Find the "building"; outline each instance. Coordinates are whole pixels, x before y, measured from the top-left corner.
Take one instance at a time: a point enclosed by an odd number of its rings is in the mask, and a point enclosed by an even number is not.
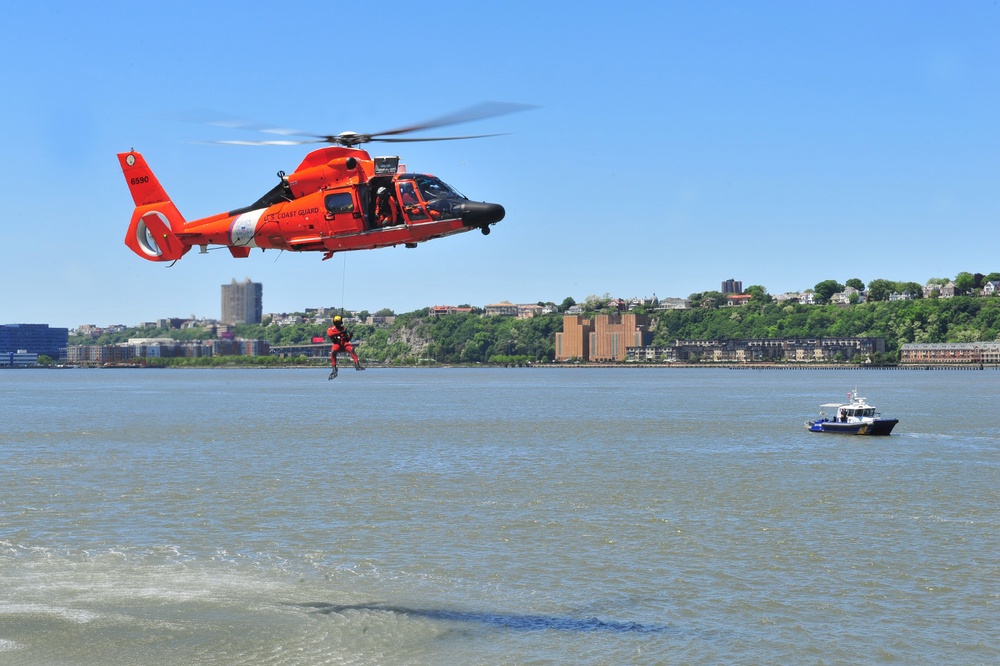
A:
[[[71,363],[105,365],[136,363],[139,359],[160,358],[194,358],[228,356],[267,356],[270,352],[270,344],[265,340],[223,339],[200,341],[180,341],[169,338],[131,338],[128,342],[106,345],[73,345],[67,349],[67,360]]]
[[[395,315],[369,315],[364,322],[366,325],[380,327],[392,326],[396,319]]]
[[[0,368],[5,367],[9,368],[26,367],[34,367],[38,365],[38,354],[34,353],[30,353],[23,350],[0,353]]]
[[[485,305],[485,316],[511,316],[516,317],[518,313],[518,306],[506,301],[500,303]]]
[[[722,282],[721,291],[723,295],[736,294],[741,294],[743,291],[742,286],[742,282],[731,278]]]
[[[921,364],[1000,364],[1000,342],[992,342],[940,343],[905,343],[901,346],[900,355],[900,362],[904,364],[914,363]]]
[[[46,324],[5,324],[0,327],[0,353],[21,352],[45,355],[57,360],[65,356],[65,351],[68,345],[68,328],[51,328]]]
[[[555,352],[555,361],[575,359],[598,362],[620,362],[626,360],[628,347],[646,346],[650,342],[649,319],[648,315],[630,314],[602,314],[595,317],[593,321],[578,315],[564,315],[563,332],[556,333]]]
[[[544,307],[536,304],[523,304],[517,306],[517,319],[523,319],[532,318],[537,315],[541,315]]]
[[[628,347],[627,357],[630,362],[672,362],[691,363],[708,362],[725,363],[782,362],[849,362],[857,359],[868,360],[873,354],[886,352],[884,338],[864,338],[844,337],[840,338],[781,338],[714,340],[678,340],[666,347]]]
[[[923,286],[922,290],[924,298],[933,298],[936,292],[939,298],[952,298],[956,296],[956,286],[953,281],[949,281],[943,285],[929,283]]]
[[[470,307],[459,307],[447,305],[437,305],[429,308],[429,316],[444,316],[448,314],[453,314],[460,313],[467,314],[471,313],[473,309]]]
[[[555,353],[554,357],[556,361],[566,361],[572,359],[589,360],[589,346],[591,334],[594,330],[593,323],[581,315],[573,314],[563,316],[563,331],[555,333]]]
[[[863,291],[847,286],[843,292],[833,294],[830,298],[830,303],[834,304],[843,305],[854,303],[863,303],[868,301],[867,292]]]
[[[1000,293],[1000,281],[993,280],[985,282],[982,287],[981,292],[983,296],[994,296]]]
[[[221,290],[222,311],[221,321],[226,324],[260,324],[262,319],[262,284],[253,282],[247,277],[244,282],[239,283],[234,279],[230,285],[222,285]]]
[[[628,347],[648,345],[653,335],[648,331],[649,319],[648,315],[627,314],[618,315],[599,315],[595,318],[594,329],[591,335],[589,360],[599,362],[621,362],[626,360]]]
[[[678,298],[668,297],[660,300],[659,299],[655,309],[662,310],[679,310],[690,309],[690,300],[685,298]]]

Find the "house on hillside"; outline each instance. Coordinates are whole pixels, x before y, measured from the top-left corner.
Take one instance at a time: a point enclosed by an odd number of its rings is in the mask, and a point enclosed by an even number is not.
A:
[[[995,281],[989,281],[984,283],[982,287],[981,292],[983,296],[994,296],[1000,293],[1000,281],[993,280]]]
[[[856,296],[856,302],[862,303],[867,301],[867,293],[849,286],[842,292],[833,294],[830,299],[830,302],[834,304],[850,304],[855,294]]]
[[[936,291],[938,298],[953,298],[956,294],[956,287],[954,281],[948,281],[945,285],[933,284],[929,283],[923,286],[922,290],[924,298],[933,298]]]

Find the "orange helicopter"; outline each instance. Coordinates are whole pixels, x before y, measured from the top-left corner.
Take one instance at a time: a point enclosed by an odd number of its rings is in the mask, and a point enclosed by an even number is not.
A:
[[[289,145],[324,143],[333,145],[311,151],[291,174],[278,171],[279,184],[250,205],[189,222],[179,212],[140,153],[133,150],[117,155],[135,205],[124,243],[140,257],[154,262],[176,261],[197,245],[204,254],[210,246],[227,246],[233,257],[246,258],[252,248],[323,252],[324,261],[337,252],[403,245],[411,248],[424,241],[478,229],[485,235],[506,215],[503,205],[472,201],[431,174],[406,173],[397,156],[373,157],[357,146],[370,141],[395,142],[434,141],[479,138],[496,134],[424,138],[402,138],[397,135],[528,109],[529,105],[488,103],[424,123],[373,134],[346,132],[336,135],[310,135],[299,132],[259,126],[243,126],[271,133],[309,137],[301,140],[219,141],[214,143],[241,145]]]

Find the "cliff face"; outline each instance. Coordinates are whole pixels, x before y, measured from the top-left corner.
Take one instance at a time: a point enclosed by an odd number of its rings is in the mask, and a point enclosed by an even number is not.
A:
[[[394,330],[389,334],[388,342],[390,345],[401,344],[410,349],[410,354],[417,357],[424,356],[431,343],[430,339],[426,337],[426,327],[418,327],[416,328],[402,327]]]

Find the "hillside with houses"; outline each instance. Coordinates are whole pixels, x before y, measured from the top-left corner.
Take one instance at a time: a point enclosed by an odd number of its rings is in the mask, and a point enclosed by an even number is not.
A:
[[[600,323],[610,335],[622,336],[603,352],[602,361],[625,362],[716,361],[785,359],[817,361],[894,363],[900,361],[906,345],[973,345],[1000,340],[1000,274],[976,275],[962,273],[954,279],[936,279],[923,283],[874,280],[867,285],[853,277],[844,284],[828,279],[803,292],[770,295],[764,287],[728,280],[721,286],[732,293],[706,291],[683,298],[589,296],[579,304],[572,297],[556,302],[438,305],[399,315],[388,309],[345,313],[365,362],[392,364],[516,364],[595,360],[582,353],[583,337]],[[268,314],[262,323],[222,326],[210,321],[164,320],[137,328],[118,327],[115,331],[77,330],[69,342],[79,358],[125,359],[150,353],[150,340],[159,340],[157,364],[206,363],[204,358],[230,354],[324,358],[323,334],[334,309],[318,308],[296,313]],[[559,347],[569,324],[580,327],[580,354]],[[81,347],[107,346],[102,354]],[[926,359],[940,350],[921,348]]]

